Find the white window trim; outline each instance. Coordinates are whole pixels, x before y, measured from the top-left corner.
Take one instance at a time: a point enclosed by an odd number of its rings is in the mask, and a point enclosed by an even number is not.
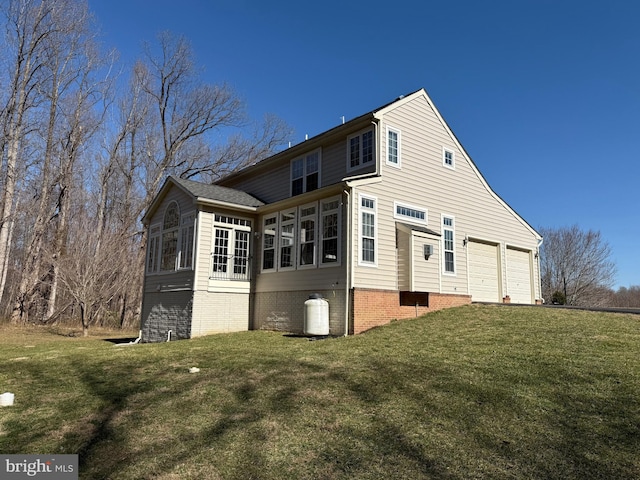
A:
[[[194,270],[195,248],[197,213],[195,210],[181,215],[178,242],[178,249],[177,270]],[[191,264],[188,266],[181,266],[182,264],[184,248],[183,241],[183,230],[190,228],[188,227],[193,227],[193,236],[191,244]],[[190,223],[184,223],[189,221],[189,216],[192,219]]]
[[[446,214],[441,214],[441,224],[442,234],[441,238],[442,266],[442,274],[448,276],[457,276],[457,266],[456,259],[457,255],[456,248],[456,221],[455,216]],[[445,239],[445,230],[452,230],[453,254],[453,265],[454,271],[449,273],[446,269],[446,262]],[[453,226],[445,228],[444,221],[445,218],[448,218],[452,220]]]
[[[318,260],[318,240],[319,236],[318,232],[319,228],[318,215],[319,205],[317,201],[309,204],[302,205],[298,207],[297,218],[297,246],[298,246],[297,250],[296,263],[297,269],[306,269],[317,268]],[[307,219],[313,219],[314,223],[314,235],[313,242],[314,246],[313,259],[313,263],[305,265],[301,264],[302,240],[302,221]],[[312,207],[315,208],[315,213],[311,215],[302,216],[302,210],[307,209]]]
[[[393,218],[407,222],[414,223],[422,225],[428,225],[428,209],[405,203],[404,202],[394,201],[393,214]],[[425,216],[425,220],[421,220],[413,217],[407,216],[402,215],[397,212],[398,207],[403,207],[418,211],[424,212]]]
[[[214,265],[213,258],[217,230],[227,230],[229,233],[227,247],[227,255],[226,264],[227,268],[226,275],[230,278],[234,278],[233,270],[234,266],[233,259],[235,255],[235,251],[237,232],[251,232],[251,223],[248,225],[241,225],[231,222],[223,222],[214,220],[212,230],[212,249],[209,270],[209,279],[219,279],[213,269]],[[252,242],[250,235],[247,253],[247,267],[248,271],[245,282],[249,280],[251,269],[251,254]],[[229,218],[237,218],[251,222],[251,220],[243,217],[238,217],[232,216]],[[228,279],[223,280],[228,282]]]
[[[290,175],[289,188],[290,186],[290,196],[294,196],[293,193],[293,163],[298,160],[302,160],[303,166],[303,173],[302,178],[303,182],[303,186],[301,194],[308,192],[307,187],[307,158],[313,154],[317,153],[318,157],[318,184],[316,190],[322,187],[321,181],[322,175],[322,156],[321,147],[312,151],[306,153],[291,160],[289,169]]]
[[[371,195],[360,193],[358,200],[358,260],[358,265],[360,266],[376,268],[378,265],[378,201],[377,197]],[[364,213],[373,213],[374,217],[374,262],[363,261],[363,230],[362,232],[363,216]],[[362,200],[364,199],[372,200],[375,204],[373,209],[366,208],[362,206]]]
[[[386,130],[386,153],[385,157],[386,161],[386,164],[395,168],[401,168],[402,158],[402,148],[401,131],[394,127],[387,125]],[[389,148],[389,135],[391,131],[397,135],[397,162],[395,163],[390,161],[389,158],[390,151]]]
[[[284,210],[278,212],[278,228],[276,238],[277,249],[276,256],[277,263],[275,268],[279,271],[287,271],[296,270],[297,265],[298,239],[298,210],[295,206],[291,208]],[[290,266],[281,267],[282,255],[282,250],[283,246],[282,241],[282,229],[285,224],[292,224],[293,228],[292,232],[293,236],[291,246],[292,249],[291,254],[292,261]],[[293,214],[294,219],[283,221],[282,218],[283,214]]]
[[[180,204],[175,200],[171,200],[165,208],[162,218],[160,237],[160,248],[158,269],[158,273],[165,275],[174,273],[178,270],[180,251],[180,244],[181,222],[182,216],[180,212]],[[165,235],[166,234],[173,231],[176,231],[176,251],[173,264],[173,268],[163,269],[163,254]],[[165,222],[166,213],[172,204],[175,204],[178,212],[178,226],[165,230],[164,226]]]
[[[442,160],[443,166],[450,169],[455,170],[456,160],[455,150],[454,149],[443,146],[442,149]],[[450,152],[452,156],[452,164],[450,165],[446,163],[446,152]]]
[[[147,275],[156,275],[160,272],[160,268],[159,263],[160,263],[161,247],[162,223],[156,223],[158,224],[151,225],[148,230],[149,234],[147,245],[147,253],[145,269]],[[151,271],[149,268],[149,261],[152,255],[152,248],[153,240],[155,240],[157,249],[155,256],[153,260],[153,268]]]
[[[328,268],[340,266],[342,262],[342,199],[340,195],[320,200],[318,207],[318,244],[317,248],[318,258],[318,268]],[[323,213],[322,208],[324,204],[338,200],[337,217],[338,226],[337,235],[337,262],[322,262],[322,243],[324,239],[323,220]],[[333,212],[337,210],[332,210],[327,213]]]
[[[279,211],[268,215],[265,215],[262,219],[262,231],[260,265],[260,271],[264,273],[276,272],[278,269],[278,248],[279,244],[278,240],[279,228]],[[273,246],[274,254],[274,266],[265,270],[264,265],[265,239],[266,237],[265,233],[266,229],[266,221],[275,217],[276,222],[272,225],[274,232],[274,242]]]
[[[364,168],[369,165],[375,165],[376,159],[376,137],[375,132],[372,128],[368,128],[357,133],[351,135],[347,137],[347,156],[346,154],[347,170],[349,172],[358,170]],[[370,132],[371,132],[372,136],[372,161],[363,164],[363,143],[362,139],[363,135]],[[359,164],[355,166],[351,166],[350,152],[351,152],[350,144],[352,139],[356,137],[360,137],[359,146]]]
[[[260,273],[271,273],[298,270],[307,270],[315,268],[324,268],[339,267],[342,263],[342,207],[341,196],[339,195],[302,205],[264,215],[261,224],[262,232],[260,246],[260,264],[259,269]],[[337,262],[322,262],[323,220],[323,214],[322,210],[323,205],[338,200],[338,208],[327,213],[337,213],[338,228],[337,235]],[[312,216],[315,222],[314,241],[314,264],[301,265],[299,257],[300,252],[301,222],[303,218],[311,218],[311,216],[301,217],[302,210],[314,206],[317,212]],[[282,245],[281,240],[282,214],[295,213],[293,255],[293,265],[289,267],[280,267]],[[264,269],[264,262],[266,221],[273,218],[277,221],[269,227],[275,231],[274,246],[274,268]]]

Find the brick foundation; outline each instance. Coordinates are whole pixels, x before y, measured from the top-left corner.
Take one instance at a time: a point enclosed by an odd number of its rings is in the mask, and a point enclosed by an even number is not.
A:
[[[391,321],[418,317],[426,313],[446,308],[464,305],[471,303],[471,296],[465,295],[427,293],[428,300],[427,305],[420,305],[404,306],[400,304],[400,292],[396,291],[357,288],[352,290],[351,301],[351,310],[353,322],[350,333],[357,334],[378,326],[387,324]]]

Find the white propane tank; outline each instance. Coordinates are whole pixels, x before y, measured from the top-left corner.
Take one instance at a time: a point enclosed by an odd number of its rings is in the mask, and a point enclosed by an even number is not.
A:
[[[304,327],[303,331],[305,335],[322,336],[329,336],[329,306],[328,301],[323,298],[321,294],[315,293],[309,296],[308,300],[305,301],[304,312]]]

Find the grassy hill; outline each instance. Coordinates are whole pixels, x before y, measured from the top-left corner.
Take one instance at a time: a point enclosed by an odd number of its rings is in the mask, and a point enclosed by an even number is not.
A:
[[[272,332],[257,331],[152,345],[118,346],[99,338],[70,338],[39,329],[0,328],[0,392],[10,391],[16,394],[15,406],[0,408],[0,453],[79,453],[82,479],[337,479],[424,478],[447,479],[493,478],[586,479],[640,478],[640,316],[522,307],[468,306],[434,313],[415,320],[397,322],[355,337],[314,341]]]

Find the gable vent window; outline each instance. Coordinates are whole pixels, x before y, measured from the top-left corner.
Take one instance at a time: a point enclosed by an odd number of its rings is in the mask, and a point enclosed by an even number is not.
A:
[[[320,187],[320,181],[319,177],[320,171],[320,151],[315,151],[305,156],[291,161],[291,196],[297,195],[315,190]]]
[[[374,145],[373,130],[369,130],[360,134],[352,136],[348,138],[348,169],[351,170],[370,165],[374,159]]]

